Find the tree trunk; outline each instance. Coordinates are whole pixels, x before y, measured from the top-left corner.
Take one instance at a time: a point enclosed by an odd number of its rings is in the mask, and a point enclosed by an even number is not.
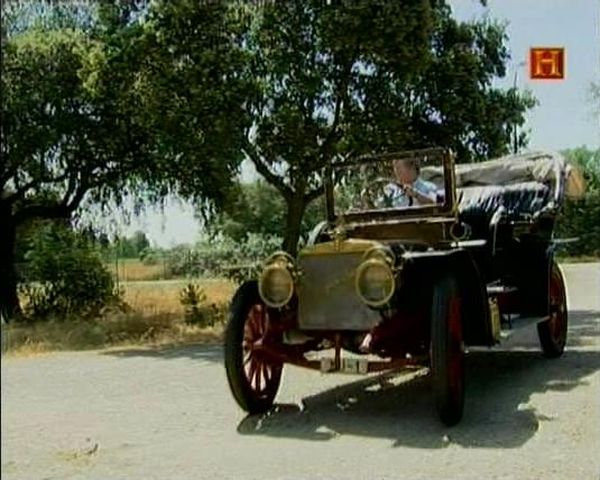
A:
[[[286,202],[287,209],[286,214],[286,224],[284,232],[284,236],[283,249],[292,255],[295,256],[297,252],[302,220],[306,205],[303,192],[300,194],[296,193],[288,200]]]
[[[16,226],[10,212],[4,211],[0,211],[0,224],[2,228],[2,233],[0,236],[0,315],[4,321],[8,322],[20,316],[21,312],[20,306],[17,294],[17,278],[15,266]],[[5,210],[1,205],[0,209]]]

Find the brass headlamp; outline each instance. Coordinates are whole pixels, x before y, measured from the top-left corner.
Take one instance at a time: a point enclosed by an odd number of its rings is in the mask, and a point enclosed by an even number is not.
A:
[[[379,308],[387,304],[394,294],[396,285],[396,275],[394,270],[395,262],[395,256],[391,249],[383,245],[379,245],[371,248],[364,253],[363,259],[356,271],[355,278],[355,288],[358,295],[364,303],[373,308]]]
[[[286,305],[292,298],[294,291],[294,260],[292,256],[287,253],[282,251],[278,251],[273,254],[264,262],[264,266],[259,278],[258,284],[259,294],[266,305],[272,308],[280,308]]]

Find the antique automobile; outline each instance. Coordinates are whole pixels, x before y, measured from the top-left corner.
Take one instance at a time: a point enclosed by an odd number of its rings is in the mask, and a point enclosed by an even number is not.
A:
[[[582,190],[581,177],[559,154],[531,153],[472,164],[456,164],[452,153],[440,148],[378,155],[336,165],[324,173],[327,219],[315,228],[296,257],[277,251],[265,260],[258,279],[241,284],[232,301],[225,337],[225,368],[232,394],[241,408],[250,413],[261,413],[271,409],[280,384],[285,363],[321,371],[360,374],[407,368],[429,368],[434,402],[441,421],[450,426],[460,421],[463,413],[465,382],[465,353],[471,347],[492,347],[520,327],[536,325],[542,353],[548,358],[559,357],[566,346],[567,310],[564,277],[553,256],[560,242],[553,235],[555,220],[565,197]]]

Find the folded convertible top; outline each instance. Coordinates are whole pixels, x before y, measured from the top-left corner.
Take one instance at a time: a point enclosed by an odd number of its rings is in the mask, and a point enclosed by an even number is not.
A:
[[[555,201],[560,202],[565,195],[572,198],[579,198],[585,191],[585,183],[582,175],[577,168],[567,162],[560,153],[535,151],[514,155],[510,155],[483,162],[464,164],[457,163],[455,168],[457,187],[490,186],[503,186],[519,184],[530,182],[536,182],[546,185],[551,191]],[[424,179],[442,185],[443,181],[443,173],[441,167],[426,167],[420,172]]]

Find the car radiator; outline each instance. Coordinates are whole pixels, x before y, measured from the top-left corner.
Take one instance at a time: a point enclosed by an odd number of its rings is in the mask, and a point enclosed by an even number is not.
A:
[[[332,253],[301,254],[297,262],[300,272],[297,288],[299,315],[299,328],[303,330],[341,330],[368,331],[380,321],[380,313],[368,307],[361,301],[355,290],[355,272],[362,259],[363,252],[332,252]]]

